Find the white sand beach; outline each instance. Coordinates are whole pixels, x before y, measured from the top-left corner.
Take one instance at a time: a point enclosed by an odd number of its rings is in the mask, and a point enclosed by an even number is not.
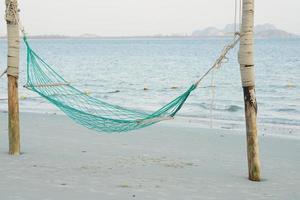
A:
[[[120,134],[100,134],[77,125],[64,116],[54,115],[21,113],[21,132],[22,156],[11,156],[7,154],[8,147],[7,134],[7,113],[0,113],[0,122],[0,200],[54,200],[61,199],[65,200],[98,199],[108,200],[137,199],[185,200],[202,199],[273,199],[284,199],[295,200],[300,199],[300,156],[300,138],[279,137],[261,133],[260,142],[263,181],[259,182],[252,182],[247,180],[247,166],[245,136],[243,131],[198,128],[187,123],[179,125],[176,120],[159,124],[148,128],[132,132]]]
[[[300,56],[299,13],[300,1],[261,1],[256,5],[255,0],[213,1],[151,1],[147,0],[131,1],[67,1],[5,0],[2,6],[3,22],[0,31],[0,108],[0,200],[225,200],[300,200]]]

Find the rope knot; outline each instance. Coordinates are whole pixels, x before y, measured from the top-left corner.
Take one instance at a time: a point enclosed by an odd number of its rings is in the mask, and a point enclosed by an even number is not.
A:
[[[236,36],[241,36],[240,31],[239,33],[238,31],[233,34]]]
[[[7,8],[6,6],[5,17],[6,21],[11,24],[18,24],[19,19],[18,12],[20,12],[20,10],[18,8],[18,4],[17,0],[6,0],[6,4]]]

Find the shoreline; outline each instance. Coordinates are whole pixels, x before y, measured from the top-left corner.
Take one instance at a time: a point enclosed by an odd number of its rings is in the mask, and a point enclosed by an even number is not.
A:
[[[245,122],[243,121],[230,120],[214,119],[212,121],[212,128],[210,118],[202,118],[186,116],[181,116],[179,113],[174,119],[166,122],[162,121],[157,124],[162,124],[167,127],[179,127],[192,128],[209,129],[224,130],[228,130],[239,133],[245,134]],[[269,136],[286,138],[299,139],[300,141],[300,126],[294,125],[285,124],[265,123],[258,122],[258,130],[259,135],[265,136],[265,135]],[[44,113],[38,111],[36,112],[20,112],[20,115],[53,116],[63,116],[68,119],[72,122],[76,123],[58,109],[57,112],[52,111]],[[0,111],[0,115],[6,115],[8,111]]]

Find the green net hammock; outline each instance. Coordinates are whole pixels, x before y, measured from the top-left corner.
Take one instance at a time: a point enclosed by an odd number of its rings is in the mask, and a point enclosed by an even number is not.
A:
[[[25,36],[23,39],[26,45],[27,53],[27,81],[25,87],[39,94],[57,107],[76,122],[88,128],[101,132],[121,132],[133,130],[149,126],[163,120],[172,119],[181,108],[189,96],[192,91],[196,88],[196,84],[194,84],[188,88],[188,90],[158,110],[152,113],[145,112],[137,110],[129,109],[115,105],[110,104],[90,96],[83,92],[73,87],[41,58],[36,54],[29,44]]]
[[[52,68],[41,58],[38,56],[30,46],[28,42],[23,29],[22,30],[24,35],[23,39],[25,43],[27,51],[27,81],[25,87],[39,94],[57,107],[76,122],[88,128],[101,132],[124,132],[139,129],[159,122],[165,120],[172,119],[182,107],[185,102],[193,90],[195,90],[201,81],[215,68],[220,66],[228,53],[239,41],[241,37],[235,37],[233,41],[226,45],[220,55],[213,64],[200,79],[189,87],[185,92],[156,111],[151,113],[122,107],[105,102],[91,96],[77,89],[71,85]]]

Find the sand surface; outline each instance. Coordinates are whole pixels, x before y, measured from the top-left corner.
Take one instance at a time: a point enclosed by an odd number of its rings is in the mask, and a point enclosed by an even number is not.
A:
[[[7,113],[0,113],[0,199],[7,200],[97,200],[121,200],[125,199],[158,200],[228,199],[232,200],[261,199],[282,199],[295,200],[300,199],[300,140],[296,138],[280,137],[265,135],[260,137],[263,182],[252,182],[247,180],[247,166],[245,140],[245,136],[242,131],[211,129],[189,127],[188,124],[177,126],[175,122],[167,122],[137,131],[123,134],[99,134],[75,124],[64,116],[21,113],[21,119],[22,155],[18,157],[9,156],[7,152],[8,148],[7,133]]]

